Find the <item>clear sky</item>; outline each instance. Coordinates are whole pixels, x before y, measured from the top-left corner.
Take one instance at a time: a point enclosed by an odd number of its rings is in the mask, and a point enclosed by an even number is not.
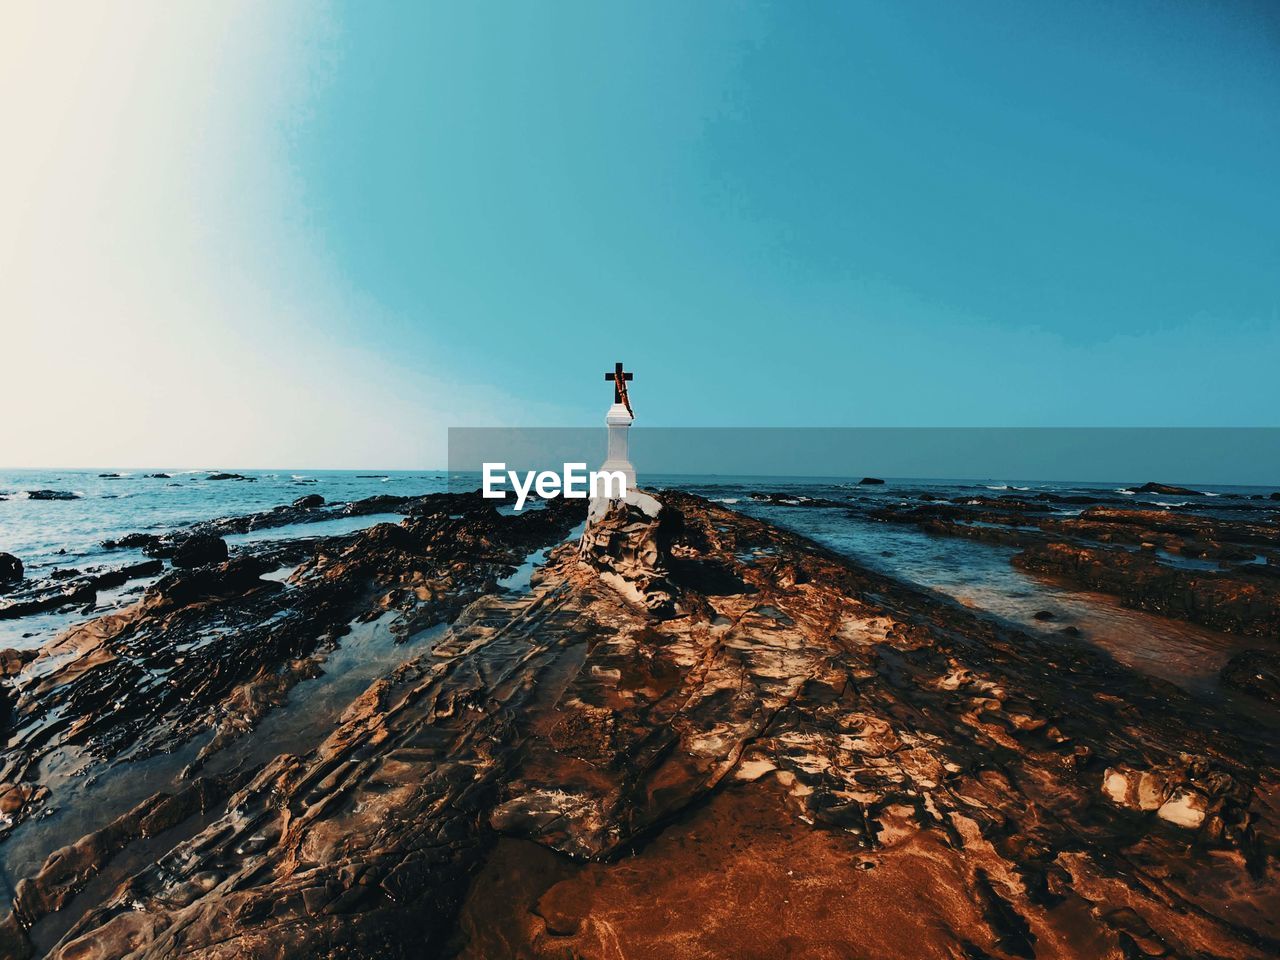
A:
[[[632,395],[642,425],[1277,425],[1280,414],[1280,8],[1271,3],[686,3],[148,3],[10,4],[0,7],[0,371],[0,465],[188,465],[418,468],[444,465],[444,428],[490,424],[596,424],[611,396],[602,374],[619,358],[637,372]]]

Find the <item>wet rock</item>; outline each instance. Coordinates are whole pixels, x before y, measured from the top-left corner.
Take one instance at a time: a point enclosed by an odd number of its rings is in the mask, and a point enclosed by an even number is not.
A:
[[[1084,587],[1112,594],[1129,606],[1197,623],[1222,631],[1252,636],[1280,636],[1280,583],[1262,573],[1241,569],[1221,573],[1168,566],[1149,553],[1110,548],[1099,548],[1070,543],[1051,542],[1031,545],[1012,559],[1013,564],[1022,569],[1064,577]]]
[[[9,648],[0,650],[0,677],[11,677],[17,675],[23,667],[37,656],[38,651],[33,649],[19,650]]]
[[[1266,701],[1280,703],[1280,651],[1255,649],[1241,652],[1230,659],[1220,672],[1220,680],[1226,686],[1243,691]]]
[[[309,509],[325,505],[325,498],[318,494],[311,494],[300,497],[293,501],[292,506],[296,508]]]
[[[236,473],[232,473],[220,472],[211,474],[205,478],[208,480],[215,481],[230,480],[249,481],[257,479],[253,477],[249,477]]]
[[[160,537],[152,534],[134,533],[125,536],[117,540],[108,539],[101,542],[102,547],[109,550],[120,549],[142,549],[145,553],[149,548],[153,549],[160,544]]]
[[[163,479],[171,479],[171,475],[163,472],[159,472],[155,473],[144,474],[144,478]]]
[[[180,542],[172,552],[172,563],[177,567],[194,567],[224,562],[228,556],[227,544],[222,538],[206,534],[195,534]]]
[[[827,498],[817,498],[797,493],[775,492],[755,492],[750,495],[753,500],[776,506],[803,507],[848,507],[848,503]]]
[[[72,500],[81,499],[80,494],[68,491],[62,491],[47,489],[33,490],[27,492],[28,499],[45,501],[64,500]]]
[[[882,479],[873,477],[864,477],[859,481],[859,485],[882,485],[886,482]]]
[[[1203,496],[1202,492],[1197,490],[1155,482],[1148,482],[1134,489],[1135,493],[1155,494],[1169,496]]]
[[[9,553],[0,552],[0,586],[22,581],[24,574],[24,566],[19,558]]]
[[[236,558],[216,565],[202,565],[187,569],[177,569],[160,579],[146,591],[144,605],[152,610],[165,610],[213,600],[225,600],[242,596],[249,591],[260,588],[276,589],[279,585],[261,581],[261,575],[274,568],[269,562],[252,556]]]

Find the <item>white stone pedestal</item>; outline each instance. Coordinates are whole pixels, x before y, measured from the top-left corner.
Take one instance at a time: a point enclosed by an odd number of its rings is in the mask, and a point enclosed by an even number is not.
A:
[[[616,402],[610,408],[606,416],[606,422],[608,433],[608,449],[607,458],[600,470],[605,471],[620,471],[626,476],[628,492],[636,488],[636,478],[634,468],[629,459],[628,434],[633,418],[624,405]]]

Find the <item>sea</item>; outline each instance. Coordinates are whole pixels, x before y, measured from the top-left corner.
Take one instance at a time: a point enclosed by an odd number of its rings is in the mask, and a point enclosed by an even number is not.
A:
[[[1085,495],[1117,505],[1188,510],[1242,519],[1280,519],[1280,502],[1269,500],[1270,487],[1198,486],[1204,495],[1194,498],[1132,492],[1143,481],[1131,479],[1099,483],[998,478],[951,480],[884,477],[884,484],[866,485],[852,477],[640,476],[641,485],[649,489],[679,488],[800,533],[863,565],[1047,637],[1056,638],[1066,625],[1075,626],[1085,641],[1103,648],[1123,663],[1188,689],[1230,703],[1241,696],[1219,687],[1216,673],[1232,654],[1259,643],[1121,606],[1115,599],[1019,570],[1009,563],[1017,548],[967,539],[932,536],[906,524],[886,523],[870,515],[878,507],[919,501],[924,494],[941,499],[1021,494]],[[134,470],[81,469],[0,471],[0,550],[18,556],[30,578],[44,578],[64,569],[105,569],[144,559],[139,551],[106,550],[101,543],[135,532],[162,533],[203,521],[264,511],[312,493],[338,504],[381,494],[413,496],[459,488],[458,479],[443,471],[275,471],[149,468]],[[0,622],[0,647],[36,647],[97,612],[71,610]],[[399,516],[374,514],[280,527],[227,537],[232,546],[259,538],[284,539],[346,533]],[[1165,562],[1213,569],[1211,562],[1167,556]],[[1063,517],[1078,513],[1086,506],[1060,503],[1055,508]],[[804,498],[822,498],[840,506],[802,506]],[[54,491],[68,499],[39,499],[31,491]],[[759,493],[782,494],[781,503],[752,499]],[[234,473],[246,479],[211,479],[220,473]],[[128,598],[106,596],[99,602],[120,604]]]

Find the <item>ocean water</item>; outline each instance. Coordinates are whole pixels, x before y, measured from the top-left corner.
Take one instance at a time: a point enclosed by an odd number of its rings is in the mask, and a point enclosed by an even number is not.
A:
[[[919,503],[922,498],[961,499],[1009,494],[1087,497],[1130,508],[1179,509],[1239,519],[1280,520],[1280,503],[1268,499],[1272,487],[1202,487],[1203,497],[1131,493],[1142,481],[1099,483],[1027,481],[889,479],[884,485],[860,485],[855,478],[641,476],[641,485],[653,489],[672,487],[697,493],[735,510],[787,527],[871,568],[1052,638],[1068,625],[1124,663],[1194,690],[1232,701],[1237,696],[1217,687],[1217,671],[1234,652],[1260,642],[1221,634],[1178,621],[1127,609],[1111,598],[1021,571],[1010,565],[1016,549],[967,539],[930,536],[909,525],[881,522],[869,514],[884,505]],[[146,469],[105,476],[108,470],[5,471],[0,477],[0,548],[19,556],[31,577],[46,577],[57,568],[113,566],[143,558],[135,551],[105,551],[100,541],[136,532],[160,533],[200,521],[265,511],[314,492],[337,504],[380,494],[419,495],[449,489],[446,472],[310,471],[238,471],[252,480],[211,480],[212,471]],[[0,623],[0,645],[35,646],[88,615],[87,611],[62,612]],[[375,515],[301,524],[228,537],[228,543],[345,533],[389,518]],[[34,489],[74,493],[72,500],[31,499]],[[751,498],[754,493],[784,494],[796,505],[767,503]],[[1076,515],[1090,504],[1052,503],[1058,515]],[[1214,563],[1166,556],[1168,562],[1213,569]],[[800,506],[805,497],[832,500],[837,506]],[[108,594],[99,598],[100,608],[128,600]],[[1048,610],[1053,620],[1036,619],[1035,614]]]
[[[446,473],[438,472],[329,471],[325,472],[182,470],[149,469],[132,471],[85,470],[0,470],[0,549],[21,558],[29,576],[42,576],[53,568],[120,560],[122,553],[101,550],[100,542],[136,532],[161,533],[200,521],[264,511],[314,492],[331,502],[347,502],[381,494],[418,495],[446,490]],[[35,500],[28,494],[41,489],[75,494],[76,500]],[[252,480],[209,480],[216,472],[238,472]],[[321,527],[312,526],[309,536],[325,532]],[[169,477],[147,477],[160,472]]]

